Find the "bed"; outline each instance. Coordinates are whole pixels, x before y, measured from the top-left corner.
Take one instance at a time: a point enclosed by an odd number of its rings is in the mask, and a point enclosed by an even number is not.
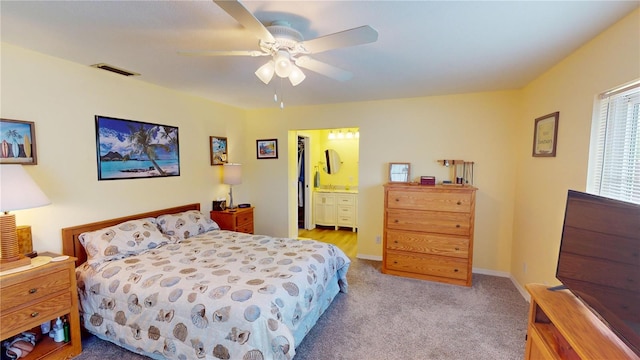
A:
[[[296,348],[339,292],[348,292],[346,275],[351,261],[342,251],[333,245],[305,239],[301,240],[247,234],[222,230],[200,210],[199,203],[181,206],[66,228],[62,229],[63,253],[78,258],[76,271],[82,326],[92,334],[135,352],[156,359],[293,359]]]

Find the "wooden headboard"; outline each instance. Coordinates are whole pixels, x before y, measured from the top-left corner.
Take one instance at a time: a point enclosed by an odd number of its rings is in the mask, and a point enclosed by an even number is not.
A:
[[[93,231],[118,224],[130,220],[148,217],[157,217],[164,214],[173,214],[190,210],[200,210],[200,203],[194,203],[185,205],[138,214],[126,216],[118,218],[106,220],[64,228],[62,230],[63,254],[76,257],[76,267],[87,261],[87,256],[83,247],[78,238],[81,233]]]

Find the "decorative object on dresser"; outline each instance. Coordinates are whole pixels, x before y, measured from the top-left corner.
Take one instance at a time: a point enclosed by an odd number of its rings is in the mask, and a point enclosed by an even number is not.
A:
[[[525,360],[544,359],[623,359],[636,360],[640,359],[622,340],[581,301],[568,290],[550,291],[546,285],[538,284],[527,284],[526,288],[531,296],[525,353]]]
[[[476,187],[466,186],[449,187],[440,185],[432,186],[422,186],[418,184],[404,184],[390,183],[385,185],[385,202],[383,256],[382,273],[465,286],[472,286],[472,266]]]
[[[451,185],[474,185],[474,162],[470,161],[460,160],[438,160],[443,166],[451,169],[452,180],[448,181],[443,181],[442,184]]]
[[[28,359],[65,359],[73,357],[81,353],[82,349],[78,305],[74,257],[61,258],[56,254],[44,252],[41,257],[63,260],[49,262],[42,266],[28,270],[8,275],[0,276],[0,301],[1,317],[0,338],[2,342],[24,332],[31,332],[35,334],[41,334],[41,324],[48,324],[60,317],[66,317],[69,325],[69,342],[57,342],[48,336],[36,336],[37,341],[33,349],[28,355]]]
[[[0,223],[0,271],[3,271],[30,265],[31,261],[20,252],[17,232],[16,229],[15,214],[9,214],[9,211],[33,208],[50,204],[50,201],[21,165],[15,164],[0,165],[0,182],[2,185],[2,191],[0,191]]]
[[[209,141],[210,155],[211,165],[222,165],[228,162],[228,142],[226,137],[210,136]]]
[[[230,211],[229,209],[222,211],[211,211],[210,214],[211,219],[215,221],[219,225],[222,230],[228,230],[251,234],[254,234],[254,226],[253,215],[254,207],[250,207],[246,208],[238,208],[234,211]]]
[[[242,168],[241,164],[228,163],[223,165],[223,183],[229,185],[229,194],[230,200],[228,209],[231,211],[235,211],[235,206],[233,200],[232,186],[237,185],[242,183]]]
[[[410,163],[389,163],[389,182],[396,182],[405,183],[410,182]]]
[[[35,130],[34,122],[6,119],[0,119],[0,138],[1,142],[0,155],[0,164],[12,164],[37,165]]]

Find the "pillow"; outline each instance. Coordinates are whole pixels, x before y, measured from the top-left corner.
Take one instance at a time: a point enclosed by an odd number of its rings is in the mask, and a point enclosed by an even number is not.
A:
[[[177,241],[178,241],[213,230],[218,230],[220,229],[217,223],[201,212],[197,210],[191,210],[180,213],[157,216],[156,222],[162,232]]]
[[[84,247],[87,254],[88,264],[94,266],[100,263],[116,259],[119,259],[138,254],[146,250],[153,249],[159,246],[170,242],[170,238],[159,231],[154,218],[139,219],[127,221],[120,224],[95,231],[82,233],[78,238]]]

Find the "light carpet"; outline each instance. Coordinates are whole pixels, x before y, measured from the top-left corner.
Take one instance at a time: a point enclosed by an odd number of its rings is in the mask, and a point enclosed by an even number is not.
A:
[[[381,262],[354,259],[348,274],[349,294],[340,293],[332,304],[296,350],[295,360],[320,360],[446,359],[470,359],[479,360],[522,359],[524,355],[528,305],[509,279],[485,275],[473,274],[473,286],[469,288],[386,275],[380,272]],[[80,360],[127,359],[148,359],[91,336],[83,341],[83,353],[74,359]]]

